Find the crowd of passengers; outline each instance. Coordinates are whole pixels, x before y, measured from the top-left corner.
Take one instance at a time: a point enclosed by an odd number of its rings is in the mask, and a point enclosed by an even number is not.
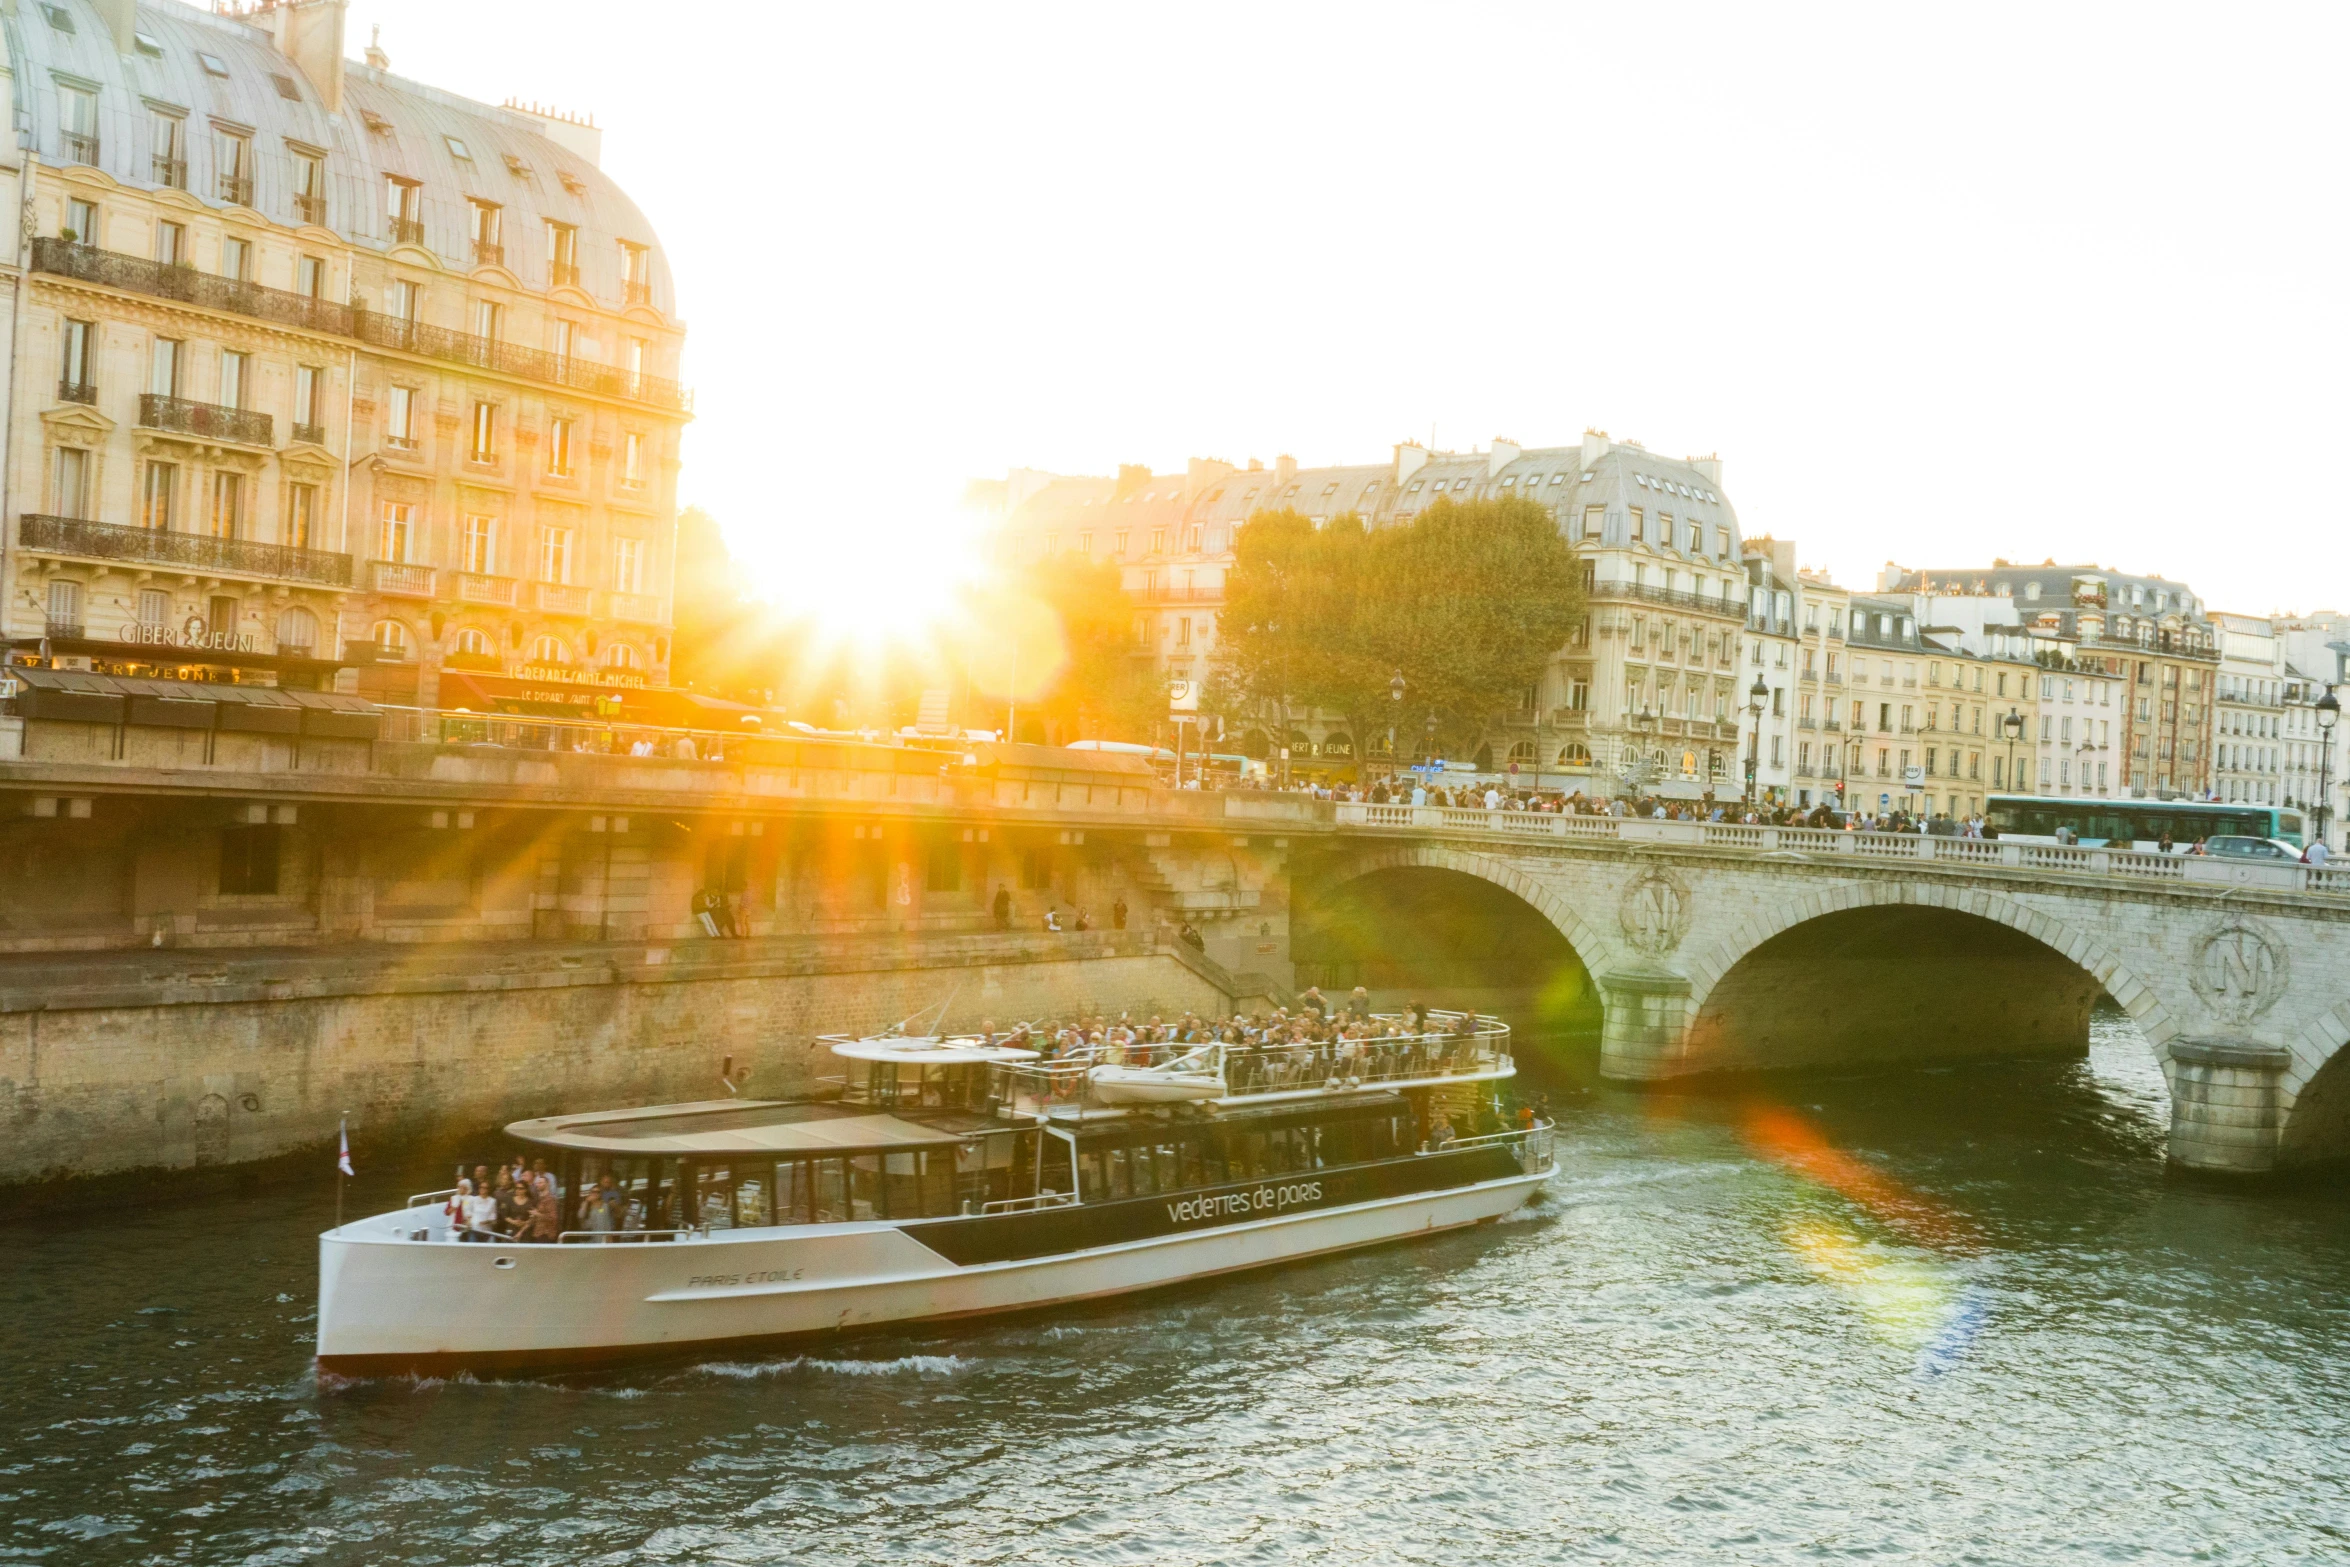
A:
[[[1178,1018],[1090,1015],[1018,1026],[1000,1039],[1003,1044],[1039,1050],[1041,1061],[1163,1067],[1212,1044],[1239,1047],[1259,1070],[1294,1077],[1308,1068],[1367,1078],[1395,1077],[1416,1069],[1439,1072],[1456,1068],[1475,1052],[1478,1032],[1499,1030],[1499,1020],[1468,1014],[1434,1014],[1423,1002],[1411,1002],[1401,1014],[1373,1014],[1367,991],[1358,985],[1343,1002],[1332,1002],[1316,987],[1303,992],[1294,1007],[1217,1019],[1187,1013]]]

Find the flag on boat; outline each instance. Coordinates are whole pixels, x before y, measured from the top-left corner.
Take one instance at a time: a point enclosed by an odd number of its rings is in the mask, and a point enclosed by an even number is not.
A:
[[[352,1165],[348,1143],[347,1116],[339,1124],[339,1148],[337,1162],[337,1168],[343,1176],[355,1176],[355,1171]]]

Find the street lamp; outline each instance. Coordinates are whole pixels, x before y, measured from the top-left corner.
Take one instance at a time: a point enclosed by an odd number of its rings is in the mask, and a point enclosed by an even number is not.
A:
[[[1758,675],[1748,694],[1747,710],[1751,716],[1749,754],[1747,759],[1745,777],[1745,798],[1750,811],[1755,804],[1759,751],[1760,719],[1769,701],[1770,691],[1762,676]]]
[[[1406,681],[1398,669],[1391,680],[1389,688],[1391,699],[1391,719],[1388,728],[1388,752],[1390,761],[1391,775],[1397,770],[1395,717],[1400,714],[1406,691]]]
[[[2018,711],[2012,708],[2009,713],[1998,720],[1999,726],[2008,743],[2007,761],[2008,785],[2011,791],[2019,794],[2024,792],[2015,776],[2015,747],[2027,724]]]
[[[2316,720],[2321,736],[2321,782],[2316,813],[2317,822],[2316,837],[2318,842],[2327,842],[2330,808],[2331,735],[2340,716],[2341,705],[2335,695],[2333,686],[2329,683],[2325,693],[2316,704]]]

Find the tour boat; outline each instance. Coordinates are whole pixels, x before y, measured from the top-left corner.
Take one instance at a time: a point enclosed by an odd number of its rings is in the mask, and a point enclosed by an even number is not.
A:
[[[460,1236],[438,1191],[322,1235],[316,1356],[323,1372],[347,1375],[561,1367],[775,1344],[879,1325],[929,1323],[1107,1297],[1492,1221],[1524,1203],[1552,1170],[1549,1124],[1462,1136],[1513,1069],[1508,1028],[1493,1018],[1438,1012],[1391,1037],[1301,1045],[1207,1044],[1169,1062],[1040,1056],[1025,1036],[824,1038],[843,1075],[805,1098],[679,1103],[522,1120],[506,1130],[557,1178],[562,1232],[553,1244]]]

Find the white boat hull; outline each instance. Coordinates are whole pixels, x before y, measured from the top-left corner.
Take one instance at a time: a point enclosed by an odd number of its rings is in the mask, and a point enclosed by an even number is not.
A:
[[[1546,1171],[1283,1214],[1278,1199],[1312,1177],[1280,1177],[1252,1193],[1273,1215],[1044,1256],[959,1266],[894,1223],[872,1222],[725,1231],[670,1242],[540,1246],[415,1241],[404,1237],[436,1218],[422,1208],[364,1219],[322,1235],[317,1350],[321,1371],[357,1375],[579,1365],[1029,1309],[1110,1296],[1438,1232],[1497,1218],[1522,1205],[1548,1176]]]

